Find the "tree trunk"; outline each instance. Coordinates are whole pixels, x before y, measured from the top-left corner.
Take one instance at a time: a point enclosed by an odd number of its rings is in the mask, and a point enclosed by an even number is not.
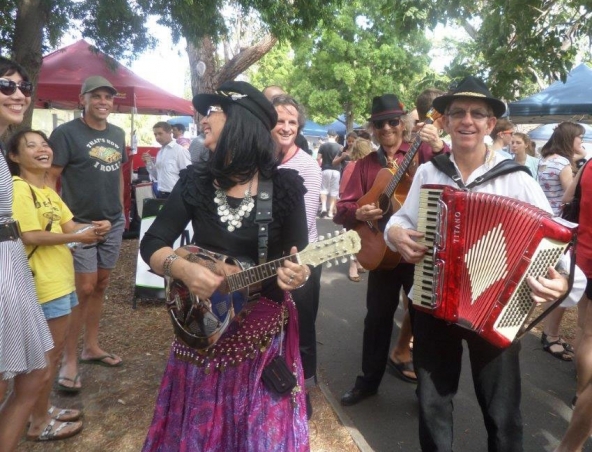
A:
[[[215,85],[218,86],[229,80],[233,80],[239,75],[245,71],[251,66],[257,62],[270,51],[277,42],[277,38],[269,33],[257,43],[249,47],[243,49],[229,61],[225,63],[223,67],[215,74],[214,79]]]
[[[271,35],[268,35],[260,41],[252,46],[242,49],[238,54],[225,64],[222,68],[218,69],[216,54],[216,47],[211,38],[207,36],[197,41],[188,41],[187,47],[187,51],[189,59],[192,91],[193,95],[200,93],[214,92],[217,87],[226,81],[234,79],[263,57],[267,53],[271,50],[278,39]],[[201,60],[205,65],[205,71],[201,76],[197,69]]]
[[[49,11],[51,2],[44,0],[19,0],[18,11],[15,23],[15,30],[12,56],[14,60],[23,66],[27,72],[34,87],[32,99],[36,99],[36,87],[41,67],[43,56],[42,52],[43,32],[48,22]],[[24,120],[18,128],[30,127],[32,121],[33,109],[33,104],[25,114]]]

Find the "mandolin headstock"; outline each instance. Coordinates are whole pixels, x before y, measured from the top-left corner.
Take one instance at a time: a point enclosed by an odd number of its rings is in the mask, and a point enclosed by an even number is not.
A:
[[[309,244],[306,248],[298,253],[301,263],[304,264],[316,266],[327,262],[329,267],[333,265],[332,261],[337,265],[340,259],[342,263],[348,262],[348,256],[357,253],[361,248],[361,239],[356,231],[351,230],[341,232],[329,233],[326,238],[320,236],[318,242]]]

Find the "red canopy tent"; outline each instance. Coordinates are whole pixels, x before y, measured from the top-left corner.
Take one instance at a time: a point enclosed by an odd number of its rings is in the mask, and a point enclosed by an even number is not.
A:
[[[176,116],[181,115],[194,115],[194,110],[190,101],[173,95],[140,77],[114,59],[96,50],[85,40],[82,40],[46,55],[43,60],[37,86],[36,108],[43,108],[76,109],[79,104],[79,96],[82,83],[89,75],[102,75],[111,82],[118,91],[114,103],[114,112],[121,113],[157,114]]]

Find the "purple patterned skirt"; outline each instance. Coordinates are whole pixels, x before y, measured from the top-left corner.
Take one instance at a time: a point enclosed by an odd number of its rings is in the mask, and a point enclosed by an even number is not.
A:
[[[204,355],[178,341],[174,341],[157,400],[154,416],[143,448],[143,452],[207,452],[211,451],[230,452],[304,452],[310,450],[306,412],[303,376],[298,346],[298,328],[296,308],[288,293],[283,305],[261,298],[240,322],[234,321],[215,346]],[[264,368],[279,352],[282,345],[288,366],[296,371],[298,385],[292,395],[280,396],[271,393],[261,382],[261,375]],[[280,328],[283,309],[288,319],[282,344]]]

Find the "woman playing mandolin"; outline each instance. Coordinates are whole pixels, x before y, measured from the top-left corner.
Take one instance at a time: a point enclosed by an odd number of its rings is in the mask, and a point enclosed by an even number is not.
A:
[[[307,245],[307,229],[303,195],[305,191],[302,180],[294,170],[276,168],[275,145],[270,133],[277,121],[276,110],[259,91],[246,82],[227,82],[218,89],[217,94],[198,94],[193,101],[196,110],[204,117],[201,122],[205,136],[204,144],[212,153],[206,165],[187,167],[141,244],[141,256],[157,273],[167,275],[177,285],[184,285],[195,299],[209,301],[200,307],[214,312],[196,328],[208,328],[212,319],[215,327],[218,291],[223,282],[232,288],[232,278],[223,274],[238,271],[237,267],[206,260],[189,261],[176,255],[171,246],[190,221],[193,227],[195,248],[205,249],[256,265],[261,263],[260,254],[266,252],[268,262],[293,254]],[[226,330],[205,350],[183,341],[178,335],[173,345],[158,397],[154,416],[143,451],[197,450],[202,451],[308,451],[309,447],[302,369],[298,349],[297,315],[289,291],[303,286],[310,274],[309,266],[286,260],[273,273],[274,277],[263,280],[259,292],[229,324]],[[279,354],[287,365],[288,372],[296,376],[296,385],[283,396],[262,378],[272,361],[277,364]],[[259,223],[258,213],[271,197],[272,202],[268,223]],[[260,247],[260,233],[264,224],[268,224],[268,245]]]

